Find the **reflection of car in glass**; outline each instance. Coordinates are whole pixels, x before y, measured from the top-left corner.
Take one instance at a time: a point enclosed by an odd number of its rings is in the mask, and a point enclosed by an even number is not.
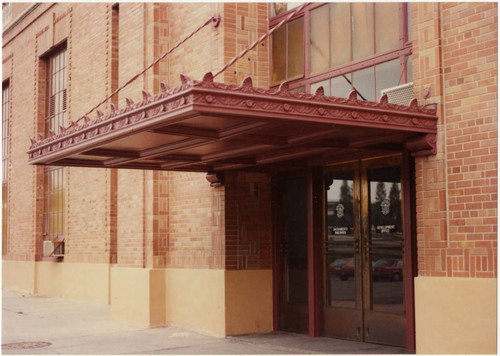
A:
[[[354,262],[354,258],[347,258],[343,259],[338,259],[334,261],[329,265],[330,273],[338,275],[340,279],[344,281],[348,279],[349,277],[353,277],[354,275],[354,269],[355,267]]]
[[[384,279],[390,279],[394,281],[402,281],[402,273],[403,261],[400,259],[380,259],[372,263],[372,276],[373,280]]]

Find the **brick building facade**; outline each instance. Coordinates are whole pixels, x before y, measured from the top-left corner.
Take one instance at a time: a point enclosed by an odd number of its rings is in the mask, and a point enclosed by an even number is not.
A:
[[[329,86],[335,96],[335,80],[346,74],[358,89],[364,89],[359,75],[395,62],[401,70],[397,84],[413,82],[413,94],[420,104],[437,104],[437,141],[434,154],[412,158],[405,142],[391,141],[392,153],[375,141],[358,151],[340,157],[330,154],[340,148],[335,144],[322,156],[296,157],[287,152],[288,166],[278,159],[287,146],[271,157],[267,151],[257,158],[266,163],[245,169],[225,168],[222,185],[210,186],[205,173],[140,169],[64,167],[28,164],[29,140],[61,133],[70,124],[214,15],[221,14],[219,27],[207,26],[99,108],[104,114],[143,100],[141,92],[162,93],[161,81],[171,89],[184,85],[180,73],[196,79],[219,69],[293,10],[263,3],[55,3],[26,4],[4,3],[3,8],[2,80],[3,96],[3,261],[2,266],[3,288],[110,304],[113,319],[146,326],[173,325],[216,336],[286,330],[375,342],[392,343],[363,331],[382,314],[370,314],[380,303],[365,310],[366,296],[387,284],[400,293],[404,331],[398,342],[419,353],[494,353],[496,349],[497,221],[497,3],[428,3],[398,4],[391,8],[400,19],[396,48],[377,52],[387,41],[376,42],[373,54],[335,66],[333,55],[322,68],[315,42],[334,48],[332,40],[317,37],[315,22],[328,21],[341,11],[333,5],[309,4],[278,32],[258,45],[215,80],[222,83],[239,85],[249,75],[255,88],[276,88],[286,78],[292,91],[311,93],[331,79]],[[370,199],[361,181],[375,175],[381,161],[401,167],[401,178],[391,178],[402,199],[405,241],[399,257],[404,263],[403,281],[373,283],[375,255],[367,250],[350,256],[356,261],[354,309],[364,329],[351,335],[338,330],[335,325],[352,323],[341,307],[327,311],[339,282],[332,270],[334,261],[322,247],[330,241],[321,219],[328,219],[329,203],[318,208],[328,176],[335,181],[353,181],[354,199]],[[314,221],[301,256],[283,258],[291,229],[299,230]],[[112,150],[144,150],[143,143],[165,145],[155,134],[118,139]],[[308,294],[299,318],[287,318],[290,306],[282,301],[296,292],[285,285],[290,281]],[[303,198],[287,188],[306,177],[314,199],[295,210],[287,207]],[[209,129],[218,130],[221,119],[214,114],[203,130],[195,118],[186,137],[192,139]],[[246,136],[246,140],[276,140],[272,129]],[[381,101],[382,74],[376,77],[373,101]],[[221,141],[219,151],[199,157],[214,157],[234,148]],[[352,19],[368,9],[349,7]],[[353,170],[355,179],[344,176],[345,161]],[[379,31],[377,7],[373,6],[374,31]],[[353,208],[358,216],[374,215],[363,208]],[[286,52],[282,74],[278,56]],[[221,167],[237,164],[226,158]]]

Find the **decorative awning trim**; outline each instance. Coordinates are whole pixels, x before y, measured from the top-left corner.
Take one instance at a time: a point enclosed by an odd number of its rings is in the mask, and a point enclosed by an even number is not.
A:
[[[162,83],[161,92],[154,96],[144,91],[142,100],[136,103],[127,98],[125,107],[120,109],[112,105],[111,113],[105,114],[99,111],[94,119],[84,116],[64,127],[57,134],[53,132],[46,138],[40,135],[38,140],[32,140],[28,153],[30,164],[58,164],[129,168],[119,164],[154,158],[168,153],[172,154],[216,141],[226,141],[245,134],[244,138],[255,143],[261,142],[263,151],[280,141],[289,148],[305,142],[318,140],[325,130],[339,131],[348,128],[381,129],[408,140],[406,146],[417,155],[427,155],[435,152],[435,141],[437,126],[436,108],[418,106],[415,98],[409,106],[390,104],[384,94],[379,102],[359,101],[354,91],[346,98],[326,97],[321,86],[314,94],[306,94],[290,91],[286,82],[276,90],[253,87],[251,78],[246,78],[240,86],[214,82],[212,74],[208,73],[200,80],[193,80],[181,74],[181,85],[171,89]],[[139,151],[121,151],[117,157],[105,146],[109,143],[144,131],[186,137],[175,142]],[[214,167],[208,163],[217,159],[217,151],[198,159],[206,165],[197,166],[197,162],[186,160],[168,160],[158,165],[145,162],[140,166],[149,169],[192,169],[211,171]],[[191,125],[187,127],[179,124],[199,115],[237,118],[244,122],[228,128],[209,130]],[[265,137],[266,128],[288,124],[304,125],[321,129],[309,135],[294,137]],[[83,153],[92,149],[106,150],[113,159],[91,162],[85,159],[67,159],[72,155]],[[356,142],[347,142],[348,146],[356,147]],[[369,141],[378,139],[370,136],[363,139]],[[120,157],[125,153],[128,157]]]

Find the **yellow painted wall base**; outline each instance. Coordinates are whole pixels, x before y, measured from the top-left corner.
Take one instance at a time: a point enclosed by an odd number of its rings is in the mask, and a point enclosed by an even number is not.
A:
[[[158,291],[151,293],[150,287],[152,287],[151,279],[156,280],[157,275],[163,272],[161,270],[156,274],[154,270],[145,268],[136,268],[114,267],[111,271],[111,317],[115,320],[129,324],[147,327],[165,325],[164,316],[159,316],[159,321],[153,315],[153,309],[159,304],[150,302],[151,298],[164,304],[164,292],[161,291],[161,286],[156,285]]]
[[[19,292],[33,294],[38,294],[50,296],[56,296],[107,304],[109,303],[109,264],[68,263],[46,262],[38,262],[8,261],[2,261],[2,288]]]
[[[416,277],[415,282],[416,350],[418,354],[496,354],[497,320],[497,279],[473,278]]]
[[[4,260],[2,263],[2,288],[22,293],[32,294],[36,292],[36,283],[35,272],[36,268],[35,266],[36,262],[32,261],[27,262],[23,261],[12,261]]]
[[[273,331],[272,270],[231,271],[200,269],[165,269],[129,268],[106,264],[3,261],[3,288],[25,293],[64,297],[100,303],[110,304],[111,316],[115,321],[147,327],[175,326],[212,336],[219,337]]]
[[[109,304],[109,273],[110,265],[106,264],[51,262],[36,262],[37,286],[37,293],[42,295],[57,296],[105,304]]]
[[[148,327],[168,325],[183,328],[207,335],[218,337],[273,331],[272,271],[233,271],[198,269],[151,269],[114,267],[111,271],[111,315],[113,319],[130,324]]]
[[[239,335],[253,333],[271,332],[273,329],[273,297],[272,270],[242,270],[240,271],[226,271],[225,278],[226,321],[226,335]]]
[[[207,335],[218,337],[225,337],[225,309],[224,282],[225,270],[191,269],[166,269],[165,273],[166,289],[165,293],[166,299],[166,321],[168,325],[184,328]]]

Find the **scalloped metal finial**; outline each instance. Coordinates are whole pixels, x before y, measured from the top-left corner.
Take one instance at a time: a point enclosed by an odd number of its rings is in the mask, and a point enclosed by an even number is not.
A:
[[[38,136],[39,141],[44,140],[44,138],[45,138],[43,134],[39,133]]]
[[[146,101],[151,97],[151,94],[144,90],[142,90],[142,92],[143,100]]]
[[[354,90],[352,90],[349,94],[347,99],[349,102],[353,102],[358,100],[357,97],[357,92]]]
[[[324,90],[323,86],[319,86],[316,90],[314,94],[315,96],[319,96],[322,97],[326,94],[324,94]]]
[[[127,107],[132,106],[134,104],[133,100],[127,97],[125,100],[126,100],[126,103]]]
[[[180,74],[181,83],[183,84],[187,84],[192,81],[189,77],[183,74]]]
[[[37,141],[32,138],[30,138],[31,146],[35,145]]]
[[[205,74],[202,79],[202,82],[206,83],[210,83],[213,82],[214,78],[212,72],[209,72],[205,73]]]
[[[99,111],[101,110],[96,110],[96,112],[99,118],[103,116],[104,116],[103,112]]]
[[[55,136],[56,134],[56,132],[52,130],[49,130],[49,137]]]
[[[248,76],[244,78],[241,85],[241,88],[249,88],[253,87],[252,77]]]
[[[110,103],[110,107],[112,112],[116,111],[117,110],[117,106],[113,103]]]
[[[62,134],[63,133],[67,130],[65,126],[61,125],[59,126],[59,130]]]
[[[167,84],[164,82],[160,82],[160,87],[162,92],[167,92],[169,88]]]
[[[87,124],[91,122],[90,116],[89,118],[87,115],[84,115],[83,118],[85,122],[85,124]]]
[[[379,103],[385,105],[389,103],[387,94],[384,93],[381,97],[379,102],[381,102]]]
[[[281,92],[289,91],[289,86],[288,82],[284,82],[280,84],[278,91]]]

